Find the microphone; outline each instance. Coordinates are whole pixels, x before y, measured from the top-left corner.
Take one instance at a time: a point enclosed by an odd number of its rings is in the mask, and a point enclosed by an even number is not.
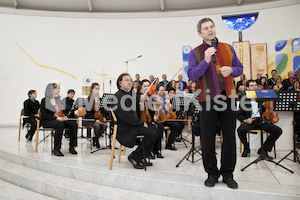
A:
[[[142,57],[142,55],[140,55],[136,58],[138,58]]]
[[[216,50],[217,46],[217,41],[214,39],[212,39],[211,42],[211,46],[215,48]],[[216,57],[216,53],[212,55],[213,57],[213,62],[216,63],[217,58]]]

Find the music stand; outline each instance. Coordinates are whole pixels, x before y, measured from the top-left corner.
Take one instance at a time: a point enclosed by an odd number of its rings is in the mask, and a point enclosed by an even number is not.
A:
[[[104,93],[102,98],[101,99],[99,106],[100,110],[102,108],[109,108],[114,101],[114,94]],[[94,153],[101,150],[106,149],[111,149],[111,139],[113,128],[111,121],[110,124],[110,131],[108,135],[106,130],[105,133],[105,138],[106,146],[102,148],[97,149],[93,151],[90,152],[93,153]],[[110,111],[105,109],[109,114],[108,117],[109,115],[108,119],[110,120],[112,119]],[[109,143],[107,146],[107,134],[109,138]]]
[[[184,95],[179,95],[175,94],[177,95],[173,98],[172,104],[173,108],[177,111],[181,111],[182,113],[186,112],[185,105],[189,105],[189,104],[191,100],[190,98],[188,99],[189,98],[182,96]],[[184,144],[187,149],[187,146],[185,142],[189,142],[188,143],[192,144],[191,142],[182,136],[182,132],[180,135],[180,139]],[[175,119],[174,121],[176,121]]]
[[[176,167],[180,167],[179,166],[182,162],[185,159],[191,162],[192,163],[194,163],[202,159],[202,154],[200,152],[201,148],[197,150],[195,147],[195,131],[192,131],[192,146],[190,150],[188,152],[179,162],[176,166]],[[195,117],[197,114],[199,118],[200,117],[199,114],[200,114],[200,110],[199,103],[197,102],[198,104],[195,105],[195,109],[193,113],[192,120],[192,126],[196,125],[195,124]],[[194,156],[197,152],[201,157],[201,158],[195,161]],[[189,159],[191,155],[192,160],[189,160]],[[188,103],[189,104],[191,103],[191,99]]]
[[[258,104],[259,109],[260,113],[259,124],[260,122],[261,140],[261,147],[263,144],[263,129],[262,131],[263,111],[262,113],[263,102],[270,101],[279,101],[279,99],[274,90],[273,89],[263,90],[256,89],[255,91],[246,91],[247,97],[249,99],[254,100],[259,103]],[[256,165],[259,161],[263,161],[263,160],[274,163],[274,164],[279,166],[287,170],[292,173],[294,173],[293,171],[272,160],[266,158],[261,155],[258,158],[253,161],[243,168],[240,170],[243,171],[250,166],[255,163]]]
[[[278,164],[284,160],[285,159],[291,160],[291,161],[298,162],[300,165],[300,156],[297,150],[296,149],[296,141],[298,136],[296,133],[295,126],[296,128],[295,113],[298,112],[299,114],[300,106],[300,92],[298,91],[290,91],[286,92],[278,92],[279,98],[283,100],[280,102],[276,102],[275,105],[276,105],[275,110],[278,111],[293,111],[293,123],[292,121],[293,127],[293,150],[292,150],[285,156],[279,161],[277,162]],[[287,157],[293,153],[294,155],[294,159],[292,160]]]

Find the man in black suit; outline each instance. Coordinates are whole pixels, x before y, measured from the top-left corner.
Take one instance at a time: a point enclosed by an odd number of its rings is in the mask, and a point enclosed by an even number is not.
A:
[[[253,129],[260,130],[260,125],[259,118],[261,115],[257,101],[253,101],[245,100],[240,102],[240,108],[237,115],[238,120],[242,123],[238,129],[237,128],[238,135],[244,147],[244,150],[242,154],[242,157],[247,157],[250,153],[249,143],[247,141],[247,136],[246,136],[249,131]],[[264,158],[270,159],[274,159],[266,153],[271,151],[276,141],[280,136],[282,133],[282,129],[279,127],[271,123],[268,123],[262,122],[262,130],[264,130],[270,134],[267,139],[263,144],[261,148],[257,152]],[[246,84],[247,90],[253,90],[257,89],[257,84],[255,80],[249,80]]]
[[[183,82],[183,78],[182,74],[179,74],[178,77],[178,81],[180,84],[180,90],[183,91],[186,89],[187,85],[187,84],[184,80]]]
[[[132,163],[133,167],[137,169],[143,169],[144,158],[143,153],[143,144],[145,144],[145,152],[148,157],[156,142],[159,138],[156,131],[148,127],[147,123],[144,122],[137,117],[137,110],[135,101],[135,97],[128,93],[132,87],[132,80],[130,74],[124,73],[118,77],[117,82],[117,86],[119,90],[115,94],[118,103],[114,105],[113,108],[118,120],[118,125],[117,140],[123,145],[130,148],[134,147],[136,140],[136,136],[144,136],[144,142],[140,143],[138,147],[128,156],[128,160]],[[147,166],[151,166],[153,163],[147,163]]]
[[[32,141],[32,139],[37,127],[38,111],[40,109],[40,105],[39,101],[36,100],[37,94],[35,90],[31,90],[28,92],[28,96],[29,98],[25,101],[24,102],[24,116],[28,117],[26,118],[24,118],[23,121],[23,127],[25,123],[29,123],[30,125],[30,129],[26,135],[27,136],[25,136],[28,141]]]
[[[271,90],[275,84],[276,86],[276,80],[275,80],[277,76],[277,70],[273,69],[271,72],[272,77],[271,78],[267,80],[267,85],[268,85]]]
[[[240,75],[240,81],[238,81],[236,87],[236,88],[237,93],[239,88],[242,84],[243,86],[246,79],[245,74],[241,74],[243,75]]]
[[[67,97],[63,99],[62,98],[62,102],[64,106],[65,110],[63,110],[64,115],[70,118],[75,118],[75,113],[74,115],[75,108],[74,110],[75,103],[74,98],[73,100],[75,93],[76,92],[72,89],[69,89],[67,93]],[[65,130],[65,135],[64,133],[65,138],[70,138],[70,130]]]
[[[165,74],[163,74],[162,77],[163,80],[160,82],[159,83],[164,85],[166,90],[169,91],[170,87],[170,84],[168,80],[167,79],[167,75]]]
[[[288,78],[283,80],[282,85],[283,83],[283,90],[286,91],[290,91],[293,87],[293,85],[295,81],[294,75],[293,71],[289,71],[288,74]]]

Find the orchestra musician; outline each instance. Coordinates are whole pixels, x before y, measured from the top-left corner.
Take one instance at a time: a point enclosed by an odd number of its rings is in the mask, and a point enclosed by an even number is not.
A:
[[[249,143],[247,141],[247,137],[246,135],[250,130],[255,129],[260,130],[260,123],[259,118],[261,115],[259,111],[258,103],[254,101],[251,101],[251,104],[246,104],[242,107],[241,105],[237,115],[238,120],[242,123],[238,129],[237,128],[238,135],[244,147],[244,150],[242,154],[242,157],[247,157],[250,153]],[[264,123],[263,121],[262,126],[262,130],[264,130],[270,134],[267,139],[262,146],[258,151],[258,154],[261,154],[262,157],[269,159],[274,159],[268,155],[268,152],[270,152],[275,144],[276,140],[279,138],[282,133],[282,129],[272,123]],[[257,84],[255,80],[249,80],[246,84],[247,90],[253,90],[257,89]],[[245,105],[245,108],[251,108],[251,111],[245,111],[244,107]],[[265,109],[263,107],[263,113]]]
[[[65,110],[63,110],[64,115],[70,118],[75,118],[75,113],[74,115],[75,109],[75,102],[73,98],[74,98],[75,92],[73,89],[69,89],[67,93],[67,98],[66,96],[63,100],[62,98],[62,102],[64,106]],[[69,130],[65,130],[65,135],[64,133],[65,138],[69,138],[70,136]]]
[[[159,138],[156,142],[151,153],[149,158],[152,159],[156,156],[159,158],[164,158],[161,153],[161,147],[162,147],[161,143],[161,139],[163,135],[164,130],[164,126],[162,123],[154,121],[154,114],[153,110],[149,109],[149,105],[148,104],[150,95],[148,93],[148,89],[151,85],[149,80],[145,79],[141,81],[141,92],[138,99],[139,99],[139,106],[140,108],[138,114],[141,119],[142,120],[147,123],[149,128],[155,129],[157,133]]]
[[[137,109],[135,104],[133,106],[135,97],[131,97],[134,95],[128,93],[132,87],[132,79],[130,75],[126,73],[122,73],[118,78],[116,83],[119,90],[114,94],[117,99],[117,103],[112,107],[117,117],[118,122],[117,137],[117,141],[124,146],[131,148],[135,146],[137,136],[144,136],[143,141],[138,146],[128,157],[128,159],[131,163],[135,169],[144,169],[143,164],[146,164],[148,166],[153,165],[144,160],[143,151],[143,144],[144,146],[146,157],[148,157],[154,146],[156,142],[159,138],[156,131],[148,127],[148,124],[137,117]]]
[[[179,123],[174,121],[164,121],[162,125],[170,127],[171,132],[170,133],[168,140],[166,144],[165,149],[174,150],[178,150],[174,147],[173,143],[174,145],[175,138],[179,136],[181,132],[180,131],[181,127]],[[159,102],[161,102],[162,106],[162,108],[161,108],[164,115],[166,115],[168,110],[170,107],[170,100],[165,98],[165,86],[161,83],[157,85],[156,97]]]
[[[76,121],[68,121],[68,117],[63,114],[64,109],[59,95],[59,86],[55,83],[49,83],[46,88],[45,93],[45,98],[42,99],[41,104],[41,114],[42,126],[45,128],[52,128],[55,130],[54,139],[54,149],[53,154],[57,156],[64,156],[64,154],[60,151],[63,132],[64,128],[70,129],[69,152],[72,154],[77,154],[75,148],[77,145],[77,125]]]
[[[103,134],[107,128],[106,120],[105,116],[106,114],[105,110],[100,108],[100,95],[99,97],[100,85],[97,83],[92,83],[90,93],[86,100],[86,104],[85,102],[87,112],[84,118],[94,120],[92,121],[83,121],[83,125],[88,127],[87,130],[87,135],[90,139],[91,135],[91,128],[89,127],[94,127],[95,136],[92,137],[93,146],[97,148],[101,148],[100,147],[99,139]]]
[[[30,90],[28,93],[28,99],[24,101],[23,106],[24,104],[24,116],[26,116],[27,117],[23,119],[23,128],[26,122],[30,124],[30,130],[28,130],[28,132],[25,137],[28,141],[32,141],[32,139],[37,127],[38,111],[40,109],[40,105],[39,101],[36,100],[37,94],[38,93],[34,90]]]

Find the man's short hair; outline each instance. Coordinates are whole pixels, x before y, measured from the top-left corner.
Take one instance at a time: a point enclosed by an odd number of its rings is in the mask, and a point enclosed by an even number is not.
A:
[[[29,90],[28,95],[29,98],[31,94],[36,92],[36,90]]]
[[[163,83],[159,83],[156,87],[156,91],[158,91],[161,86],[164,87],[165,87]]]
[[[204,18],[200,20],[197,25],[197,30],[200,34],[201,32],[201,25],[206,22],[210,21],[215,25],[212,19],[208,18]]]
[[[246,87],[250,87],[249,86],[251,82],[255,82],[256,84],[256,81],[251,79],[252,80],[248,80],[246,83]]]
[[[278,70],[274,69],[270,72],[272,73],[274,70],[277,74],[277,71]]]
[[[131,76],[127,73],[122,73],[118,78],[116,82],[117,88],[120,89],[121,88],[120,84],[123,79],[124,76]]]
[[[67,94],[74,93],[75,95],[75,90],[71,89],[69,89],[67,93]]]

